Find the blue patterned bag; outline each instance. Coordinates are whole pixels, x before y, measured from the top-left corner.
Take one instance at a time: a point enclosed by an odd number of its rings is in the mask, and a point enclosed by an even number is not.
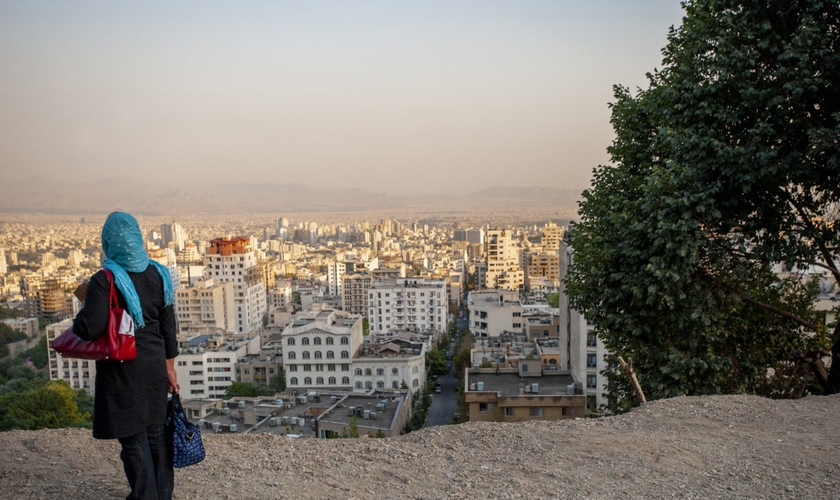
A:
[[[173,464],[175,468],[183,468],[200,462],[206,457],[200,433],[200,427],[190,422],[186,417],[178,394],[174,394],[168,401],[168,406],[166,426],[172,436]]]

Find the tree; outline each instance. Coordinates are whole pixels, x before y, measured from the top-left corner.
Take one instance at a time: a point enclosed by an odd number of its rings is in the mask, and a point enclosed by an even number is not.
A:
[[[546,295],[546,300],[549,305],[553,308],[558,308],[559,306],[559,293],[551,293]]]
[[[647,396],[654,398],[682,394],[751,392],[790,397],[809,391],[840,392],[840,321],[828,326],[815,309],[815,299],[826,280],[840,281],[837,252],[840,245],[840,159],[838,142],[840,119],[840,5],[836,1],[696,0],[684,3],[686,14],[681,27],[670,32],[661,70],[648,75],[650,87],[633,95],[627,88],[616,87],[611,120],[617,136],[609,150],[614,166],[600,166],[594,171],[593,187],[585,192],[570,238],[575,254],[565,283],[572,305],[596,323],[599,336],[613,353],[632,358]],[[627,386],[614,367],[606,371],[617,397],[627,396]],[[800,382],[796,385],[767,383],[770,373],[794,375]]]
[[[0,397],[0,431],[15,429],[34,430],[45,428],[59,428],[83,424],[90,415],[80,413],[76,401],[77,391],[73,390],[66,381],[54,381],[46,383],[43,387],[25,392],[16,392],[7,394]]]
[[[367,318],[363,318],[362,320],[363,334],[365,336],[369,335],[370,331],[370,326],[369,322]]]
[[[259,384],[246,383],[240,382],[234,382],[226,388],[225,399],[229,399],[235,397],[255,397],[272,395],[276,392],[267,386]]]
[[[351,438],[359,438],[359,433],[356,416],[355,415],[349,418],[349,424],[348,437]]]
[[[429,377],[435,377],[447,374],[449,368],[444,353],[437,349],[431,349],[426,352],[426,369]]]
[[[285,370],[280,370],[277,375],[273,377],[269,385],[269,389],[275,393],[281,392],[285,391],[286,387]]]

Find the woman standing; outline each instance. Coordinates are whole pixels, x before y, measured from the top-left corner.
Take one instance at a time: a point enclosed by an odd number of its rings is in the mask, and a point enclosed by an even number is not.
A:
[[[164,429],[168,392],[177,393],[179,389],[174,363],[177,354],[176,321],[174,310],[174,291],[168,268],[150,259],[144,247],[142,234],[136,219],[128,213],[115,212],[110,214],[102,228],[101,243],[106,259],[102,266],[113,273],[120,306],[129,312],[135,324],[136,359],[120,362],[104,360],[96,362],[95,396],[93,422],[93,437],[97,439],[118,439],[122,448],[120,455],[131,490],[130,499],[145,500],[150,499],[169,500],[172,495],[174,480],[171,448]],[[84,304],[73,324],[75,333],[84,340],[94,340],[105,333],[109,307],[109,285],[104,271],[99,271],[75,291]]]

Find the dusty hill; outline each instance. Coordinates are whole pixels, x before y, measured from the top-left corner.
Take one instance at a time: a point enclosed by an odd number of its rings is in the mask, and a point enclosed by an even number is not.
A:
[[[747,395],[674,399],[654,402],[629,414],[610,418],[516,424],[468,424],[427,429],[394,439],[320,440],[297,440],[281,437],[234,435],[206,435],[207,459],[200,465],[176,471],[176,499],[311,498],[326,499],[435,498],[840,498],[840,396],[813,397],[792,401],[772,401]],[[32,432],[18,431],[0,434],[0,498],[31,499],[82,499],[123,498],[128,494],[115,441],[96,442],[83,430],[52,430]]]

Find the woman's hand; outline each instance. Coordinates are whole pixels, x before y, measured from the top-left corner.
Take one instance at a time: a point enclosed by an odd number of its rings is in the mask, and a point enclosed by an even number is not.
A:
[[[177,373],[175,367],[175,359],[166,359],[168,382],[168,389],[170,393],[175,394],[179,393],[180,386],[178,385],[177,378]]]

